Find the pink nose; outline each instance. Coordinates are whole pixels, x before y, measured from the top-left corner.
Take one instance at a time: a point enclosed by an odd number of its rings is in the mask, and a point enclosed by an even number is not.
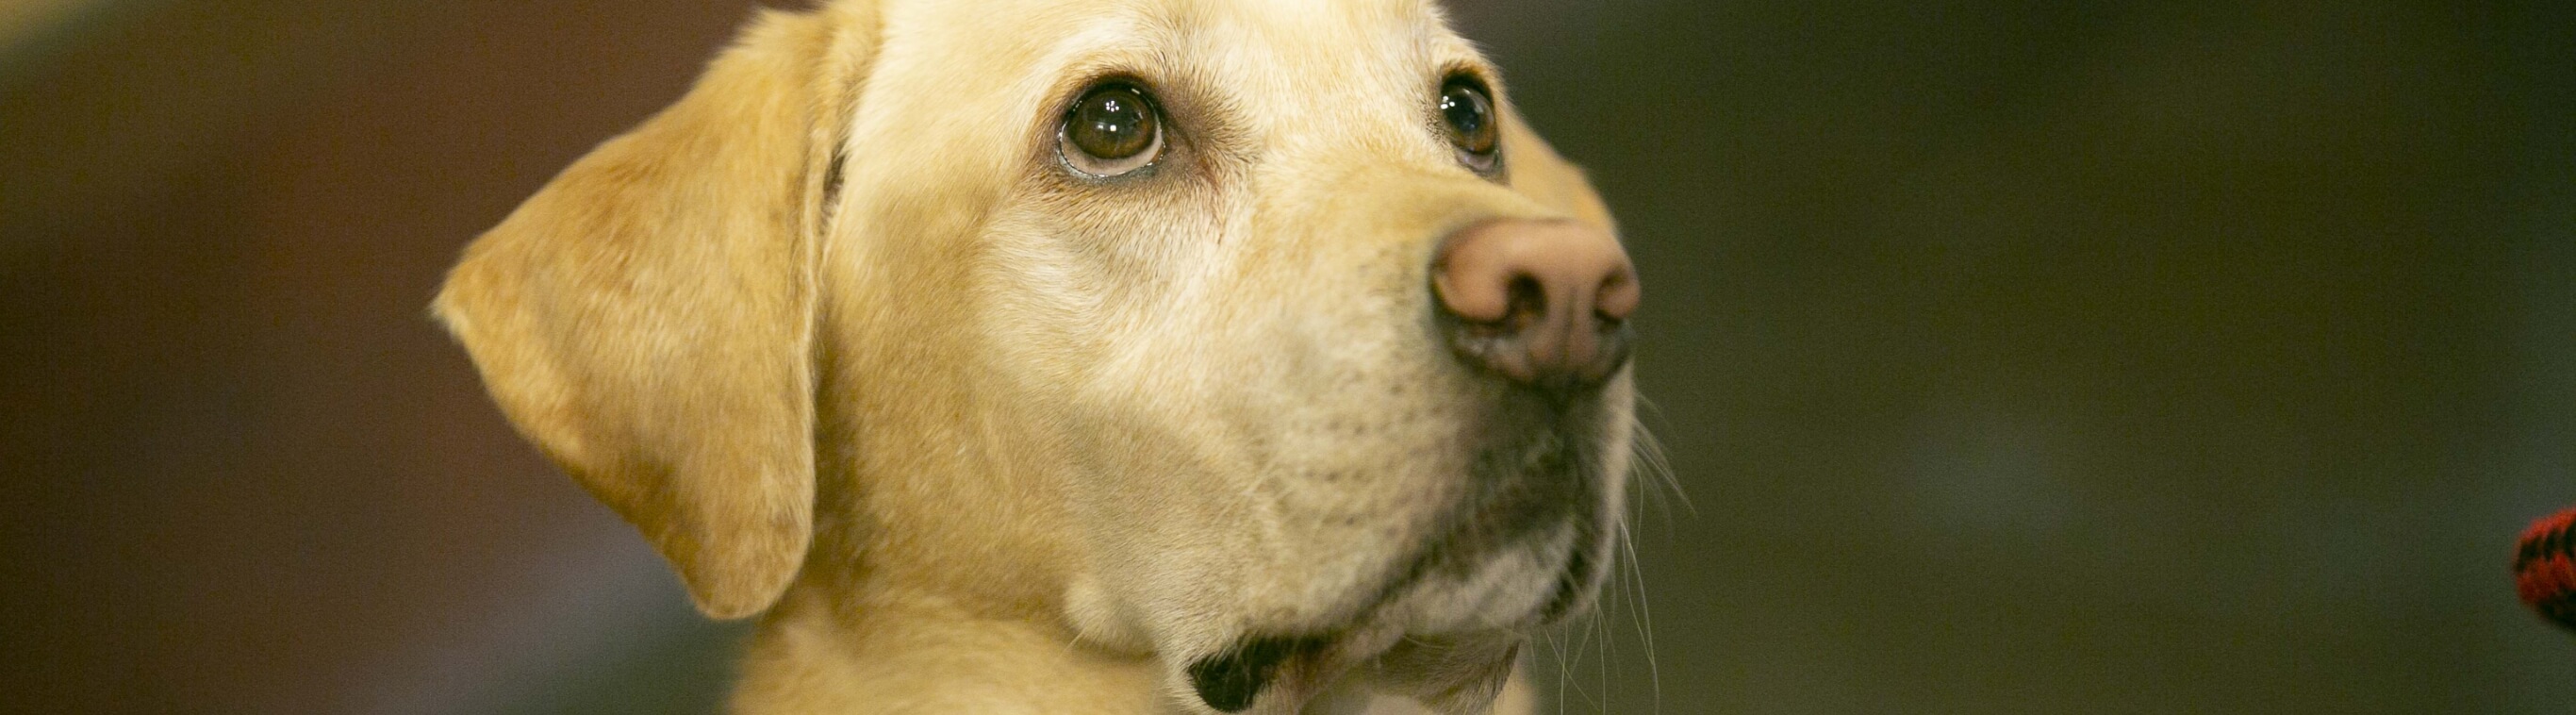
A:
[[[1447,314],[1450,345],[1463,359],[1517,382],[1554,390],[1597,385],[1625,365],[1628,355],[1626,321],[1642,298],[1632,266],[1617,240],[1605,231],[1569,221],[1498,220],[1472,225],[1445,238],[1431,271],[1436,295]]]

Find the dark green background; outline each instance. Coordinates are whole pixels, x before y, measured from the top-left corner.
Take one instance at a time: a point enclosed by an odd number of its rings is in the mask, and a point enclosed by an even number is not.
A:
[[[1467,13],[1495,43],[1519,100],[1566,153],[1588,163],[1625,226],[1650,294],[1639,375],[1694,513],[1647,513],[1637,541],[1652,611],[1664,709],[1677,712],[2576,712],[2576,648],[2516,608],[2501,576],[2502,556],[2521,524],[2576,495],[2576,15],[2558,7],[2425,3],[2152,2],[1698,3],[1601,4],[1587,21],[1514,31],[1514,12]],[[1584,694],[1623,713],[1652,707],[1641,648],[1622,642],[1608,682]]]
[[[2576,709],[2576,644],[2514,603],[2505,559],[2523,523],[2576,501],[2576,11],[2564,3],[2240,2],[1739,2],[1534,0],[1455,3],[1460,22],[1504,63],[1515,100],[1565,154],[1591,167],[1645,276],[1639,376],[1677,488],[1644,488],[1635,564],[1598,621],[1550,637],[1539,674],[1573,712],[1763,713],[2230,712],[2566,713]],[[702,625],[639,541],[516,442],[421,308],[453,252],[573,157],[675,97],[750,6],[739,2],[134,2],[109,4],[0,55],[0,401],[14,413],[0,429],[0,613],[10,617],[0,708],[16,711],[684,712],[707,709],[737,630]]]

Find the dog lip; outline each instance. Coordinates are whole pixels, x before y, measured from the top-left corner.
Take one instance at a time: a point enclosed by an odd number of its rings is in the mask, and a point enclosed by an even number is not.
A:
[[[1605,571],[1595,563],[1596,554],[1579,540],[1569,544],[1564,564],[1557,574],[1553,590],[1539,612],[1539,621],[1544,624],[1556,623],[1571,615],[1577,604],[1584,602],[1584,596],[1597,589]]]
[[[1485,444],[1484,454],[1461,476],[1479,485],[1473,494],[1444,510],[1431,534],[1390,566],[1374,588],[1323,621],[1281,625],[1278,630],[1253,629],[1237,637],[1233,645],[1191,661],[1183,671],[1195,695],[1210,708],[1227,714],[1246,711],[1272,686],[1325,660],[1364,655],[1345,650],[1363,645],[1343,643],[1355,633],[1398,624],[1382,623],[1388,609],[1437,574],[1468,571],[1511,548],[1532,548],[1531,539],[1569,525],[1584,532],[1601,528],[1594,513],[1605,486],[1596,447],[1576,425],[1598,416],[1568,419],[1567,412],[1581,413],[1586,405],[1550,399],[1534,405],[1543,416],[1535,421],[1538,432],[1499,441],[1492,435],[1474,441]],[[1530,627],[1555,622],[1570,612],[1600,580],[1596,553],[1577,537],[1537,608],[1522,616]]]
[[[1549,413],[1536,434],[1524,433],[1517,439],[1483,440],[1487,446],[1466,475],[1477,487],[1440,517],[1440,525],[1391,571],[1359,613],[1370,614],[1439,574],[1465,578],[1495,557],[1519,549],[1548,549],[1546,536],[1570,528],[1576,533],[1565,545],[1561,561],[1536,608],[1524,615],[1531,626],[1556,622],[1575,611],[1602,579],[1601,556],[1593,541],[1619,517],[1602,512],[1612,480],[1605,474],[1597,443],[1563,411],[1582,408],[1553,404],[1540,406]]]
[[[1572,512],[1534,519],[1498,539],[1489,524],[1518,512],[1508,504],[1487,504],[1458,515],[1435,537],[1429,540],[1404,559],[1356,609],[1353,622],[1373,621],[1382,609],[1399,600],[1436,573],[1462,575],[1511,548],[1529,548],[1535,536],[1569,524],[1581,528],[1582,519]],[[1550,594],[1534,616],[1533,624],[1556,621],[1580,601],[1586,589],[1597,580],[1592,566],[1593,556],[1580,539],[1576,539],[1550,588]]]
[[[1369,655],[1348,651],[1355,645],[1344,643],[1352,630],[1366,631],[1383,618],[1385,609],[1403,599],[1433,573],[1445,569],[1472,568],[1471,563],[1509,546],[1512,541],[1488,542],[1478,538],[1482,522],[1513,513],[1508,504],[1487,504],[1457,513],[1442,535],[1426,542],[1400,564],[1336,626],[1274,634],[1246,633],[1227,649],[1193,660],[1184,671],[1196,696],[1209,707],[1220,712],[1237,713],[1250,709],[1260,696],[1284,676],[1318,667],[1320,660]],[[1542,606],[1530,614],[1524,624],[1532,626],[1555,622],[1565,616],[1598,581],[1591,551],[1578,541],[1569,545],[1565,564],[1557,573]],[[1577,519],[1569,513],[1550,522],[1564,525]]]

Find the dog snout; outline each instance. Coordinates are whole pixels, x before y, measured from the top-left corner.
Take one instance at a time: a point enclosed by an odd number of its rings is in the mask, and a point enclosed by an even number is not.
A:
[[[1557,392],[1600,384],[1626,363],[1629,354],[1627,320],[1640,303],[1641,291],[1630,261],[1616,239],[1606,231],[1572,221],[1508,219],[1477,223],[1447,236],[1438,249],[1431,274],[1447,340],[1461,359],[1518,383]]]

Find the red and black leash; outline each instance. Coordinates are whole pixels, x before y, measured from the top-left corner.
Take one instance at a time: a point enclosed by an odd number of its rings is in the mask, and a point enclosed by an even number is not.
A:
[[[2534,522],[2520,537],[2513,565],[2518,593],[2522,600],[2543,615],[2564,626],[2576,630],[2576,508],[2569,508]]]

